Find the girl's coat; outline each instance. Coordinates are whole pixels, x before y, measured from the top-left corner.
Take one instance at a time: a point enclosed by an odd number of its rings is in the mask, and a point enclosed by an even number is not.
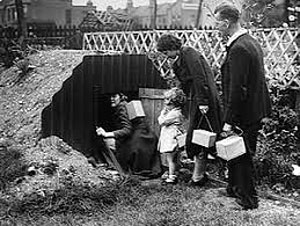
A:
[[[159,117],[158,118],[158,122],[160,126],[161,124],[161,129],[160,136],[158,144],[158,150],[162,153],[171,152],[175,150],[175,149],[178,145],[177,136],[183,134],[183,116],[180,108],[174,108],[170,110],[168,110],[164,108],[161,112]]]

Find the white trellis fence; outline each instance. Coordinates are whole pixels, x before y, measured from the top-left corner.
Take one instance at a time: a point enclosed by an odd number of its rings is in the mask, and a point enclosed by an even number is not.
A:
[[[225,52],[225,48],[221,38],[216,30],[151,30],[147,31],[110,32],[104,32],[84,33],[83,46],[84,50],[90,50],[104,52],[116,52],[132,54],[147,54],[154,64],[161,72],[163,76],[169,74],[170,70],[170,64],[163,55],[155,51],[156,40],[164,33],[169,32],[182,39],[183,43],[191,46],[199,50],[209,62],[215,72],[217,72],[223,59]],[[300,67],[299,63],[300,59],[300,29],[286,28],[272,28],[268,29],[261,29],[251,30],[250,33],[259,40],[264,50],[266,75],[276,81],[276,85],[282,87],[292,86],[294,88],[300,89],[300,78],[299,78]]]

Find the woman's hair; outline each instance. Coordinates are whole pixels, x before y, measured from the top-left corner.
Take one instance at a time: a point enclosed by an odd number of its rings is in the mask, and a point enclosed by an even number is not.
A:
[[[170,99],[170,104],[172,104],[176,107],[183,107],[186,101],[186,96],[182,89],[175,87],[168,90],[164,93],[164,97]]]
[[[127,101],[128,99],[128,98],[125,94],[121,92],[118,92],[111,95],[112,96],[119,95],[120,96],[120,100],[123,101]]]
[[[224,2],[217,6],[215,10],[214,9],[214,14],[215,14],[219,13],[220,17],[220,19],[224,20],[226,19],[230,21],[231,23],[235,23],[238,22],[241,16],[241,14],[237,7],[235,5],[227,3]]]
[[[158,39],[157,46],[157,50],[161,52],[165,51],[169,51],[178,50],[181,48],[182,44],[181,40],[173,35],[169,34],[164,34]]]

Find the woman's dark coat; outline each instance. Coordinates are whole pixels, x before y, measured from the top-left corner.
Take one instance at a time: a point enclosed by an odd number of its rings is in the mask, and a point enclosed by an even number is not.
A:
[[[130,138],[133,132],[133,128],[128,116],[126,108],[126,102],[122,101],[119,105],[114,108],[113,107],[112,119],[111,123],[112,121],[111,127],[113,131],[116,141],[116,148],[117,150],[124,146],[128,145],[128,141]]]
[[[199,105],[207,105],[209,108],[207,115],[212,127],[213,131],[217,133],[221,132],[221,112],[220,101],[213,74],[211,69],[204,57],[197,51],[191,47],[182,47],[180,50],[180,55],[173,65],[174,72],[180,81],[183,89],[186,94],[192,101],[188,101],[188,115],[190,122],[187,133],[186,146],[187,153],[189,158],[193,158],[193,156],[199,153],[202,147],[191,143],[193,130],[199,128],[210,130],[204,117],[199,126],[198,124],[202,117],[199,109]]]
[[[144,117],[136,118],[130,121],[128,117],[126,108],[125,106],[126,102],[121,102],[114,110],[113,116],[114,122],[113,127],[114,125],[115,130],[113,131],[116,139],[116,156],[120,164],[124,170],[133,174],[145,177],[158,177],[161,173],[161,166],[160,162],[159,153],[157,150],[157,146],[158,138],[150,128],[146,122]]]
[[[135,175],[146,177],[153,178],[160,176],[161,172],[161,165],[159,153],[157,150],[158,139],[154,132],[152,131],[146,122],[144,117],[139,117],[131,120],[133,127],[133,133],[129,141],[129,145],[120,148],[118,152],[118,156],[120,160],[120,163],[125,170],[130,171]]]

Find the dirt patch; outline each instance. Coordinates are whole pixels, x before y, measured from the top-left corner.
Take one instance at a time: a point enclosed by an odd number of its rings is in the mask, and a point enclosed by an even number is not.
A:
[[[0,135],[4,144],[8,147],[8,151],[15,148],[21,149],[22,160],[29,168],[28,175],[15,181],[11,187],[9,193],[15,197],[20,197],[36,191],[42,195],[45,190],[54,190],[61,186],[60,180],[72,177],[72,180],[80,180],[81,182],[94,184],[97,186],[103,183],[107,180],[116,180],[115,176],[103,168],[95,169],[88,163],[86,157],[78,151],[73,149],[60,139],[56,137],[51,137],[40,140],[41,128],[41,114],[43,109],[51,103],[52,97],[61,88],[64,81],[72,75],[73,69],[81,63],[84,56],[91,53],[84,51],[67,51],[56,50],[52,51],[43,51],[30,56],[30,64],[35,67],[24,77],[20,79],[20,72],[16,67],[12,67],[1,72],[0,77],[0,106],[1,110],[0,125]]]

